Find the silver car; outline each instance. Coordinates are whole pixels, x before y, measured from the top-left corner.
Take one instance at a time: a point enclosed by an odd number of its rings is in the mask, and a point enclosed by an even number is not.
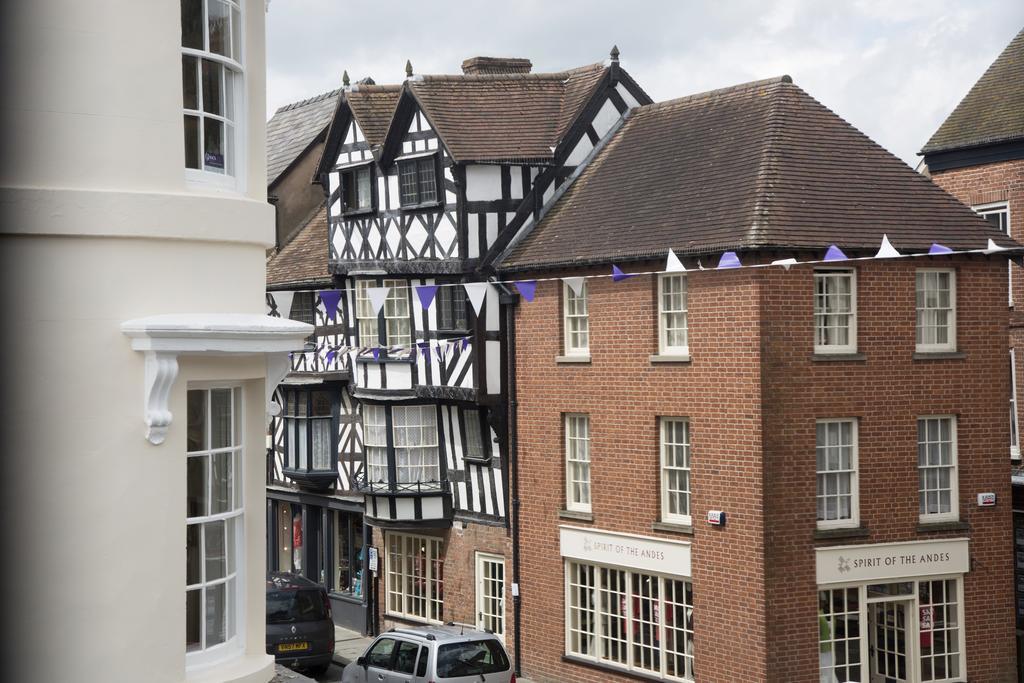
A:
[[[450,624],[443,626],[392,629],[378,636],[360,658],[344,667],[342,683],[515,683],[516,678],[508,656],[501,642],[493,633]]]

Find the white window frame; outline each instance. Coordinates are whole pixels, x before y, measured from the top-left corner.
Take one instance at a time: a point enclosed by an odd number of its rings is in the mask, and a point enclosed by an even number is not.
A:
[[[243,388],[238,384],[205,382],[188,384],[187,391],[201,391],[205,393],[205,443],[203,448],[193,451],[186,450],[186,459],[206,457],[206,496],[208,505],[212,503],[213,491],[213,473],[212,456],[219,454],[231,453],[232,485],[230,496],[232,507],[227,511],[190,517],[186,511],[185,525],[199,527],[200,582],[189,584],[186,579],[185,592],[199,590],[202,615],[200,622],[201,644],[206,640],[206,611],[205,590],[211,586],[236,584],[234,591],[225,590],[226,603],[225,614],[227,622],[225,639],[222,643],[190,651],[185,650],[185,668],[189,673],[230,660],[243,654],[246,638],[245,566],[247,561],[245,549],[246,524],[244,487],[245,459],[245,401]],[[232,398],[232,444],[226,447],[211,448],[210,440],[212,433],[211,390],[230,389]],[[225,521],[225,569],[223,577],[206,581],[205,525],[219,521]],[[229,547],[227,520],[234,521],[234,548]],[[232,573],[227,552],[235,552],[234,569]],[[233,619],[234,635],[229,631]]]
[[[687,525],[692,525],[692,497],[693,493],[692,480],[691,426],[688,418],[668,417],[662,417],[659,421],[659,441],[661,480],[661,516],[663,522]],[[672,445],[682,447],[685,460],[685,466],[672,465],[667,464],[668,446],[668,426],[675,424],[684,424],[685,438],[684,442]],[[671,471],[685,473],[685,490],[679,488],[678,492],[685,492],[686,498],[685,513],[670,513],[670,498],[676,493],[670,489],[669,482]]]
[[[476,599],[476,627],[481,630],[489,630],[503,642],[505,638],[505,596],[506,574],[504,557],[498,555],[477,551],[475,555]],[[488,578],[485,570],[487,564],[501,566],[501,576],[500,580],[494,578],[493,574]],[[497,601],[497,609],[492,611],[493,603]],[[496,594],[487,587],[497,590]]]
[[[443,595],[444,589],[443,568],[445,553],[443,538],[385,531],[385,614],[427,623],[443,624]],[[416,559],[412,546],[417,543],[422,543],[425,549],[425,562],[421,573],[419,568],[413,566]],[[407,590],[411,582],[414,586],[417,581],[422,581],[423,595],[414,595]],[[442,566],[442,575],[439,579],[434,574],[435,549],[437,560]],[[401,547],[397,557],[393,550],[396,543]],[[418,612],[417,601],[423,605],[423,612]],[[395,608],[393,599],[400,603],[399,609]]]
[[[1011,459],[1016,460],[1021,460],[1021,455],[1019,441],[1020,437],[1018,412],[1017,407],[1017,386],[1016,371],[1015,348],[1010,348],[1011,393],[1010,405],[1011,415],[1011,429],[1010,452]]]
[[[356,302],[355,311],[357,324],[356,329],[356,335],[359,347],[375,347],[379,346],[379,335],[378,314],[373,311],[373,306],[369,298],[367,290],[377,285],[371,280],[357,280],[355,284],[355,298]]]
[[[910,577],[904,578],[821,585],[817,586],[817,592],[853,589],[857,590],[858,608],[856,612],[843,611],[839,614],[857,614],[859,628],[857,636],[859,648],[860,681],[868,681],[870,677],[870,665],[869,648],[870,640],[868,608],[870,604],[889,601],[889,598],[868,598],[867,585],[878,583],[909,582],[913,584],[913,590],[900,601],[910,604],[906,628],[907,658],[907,681],[918,681],[922,679],[920,632],[920,583],[954,581],[957,593],[957,636],[960,673],[956,678],[930,679],[928,683],[958,683],[969,680],[967,669],[966,652],[964,589],[963,574]],[[821,673],[822,662],[819,656],[819,675],[822,680],[836,680],[832,677],[835,661],[828,665],[831,670]],[[820,621],[816,621],[818,633],[819,653],[822,643],[846,642],[833,640],[831,629],[829,640],[821,641]],[[830,647],[830,652],[834,657],[834,647]]]
[[[487,455],[484,445],[482,432],[484,427],[481,422],[481,410],[475,409],[466,409],[462,412],[463,428],[463,432],[466,438],[466,446],[464,456],[465,459],[479,461],[487,459]]]
[[[936,308],[923,308],[918,304],[917,299],[921,290],[921,279],[922,275],[927,283],[929,274],[949,274],[949,305],[947,323],[947,342],[931,344],[916,342],[915,349],[918,353],[955,352],[957,344],[956,338],[957,320],[956,270],[947,268],[918,268],[915,273],[915,299],[916,321],[915,325],[916,335],[922,328],[921,313],[933,310],[943,310]],[[940,326],[935,326],[937,330]]]
[[[390,287],[383,308],[385,323],[385,335],[387,346],[408,347],[412,345],[412,326],[409,302],[409,285],[407,281],[392,279],[383,281],[383,286]]]
[[[658,279],[658,317],[659,355],[689,356],[688,315],[688,279],[685,275],[677,273],[661,274]],[[677,310],[666,310],[666,283],[679,281],[681,300],[681,308]],[[682,319],[681,333],[685,343],[673,345],[669,343],[667,319],[674,315],[681,315]]]
[[[820,425],[839,424],[851,424],[851,455],[849,475],[850,479],[850,517],[845,519],[825,520],[816,520],[817,529],[857,528],[860,524],[859,513],[859,426],[857,418],[828,418],[816,420],[815,425],[816,444],[815,449],[815,460],[817,464],[817,451],[822,448],[830,448],[827,444],[823,447],[817,443],[817,430]],[[816,500],[824,495],[817,482],[818,478],[824,475],[835,475],[839,473],[847,472],[847,470],[818,470],[816,465]]]
[[[813,275],[813,282],[814,338],[814,354],[848,354],[857,352],[857,326],[858,318],[857,305],[857,270],[850,268],[815,268]],[[851,300],[851,310],[848,315],[849,343],[845,344],[819,344],[818,339],[820,326],[818,317],[831,314],[819,312],[818,303],[818,282],[820,277],[832,277],[846,275],[850,276]]]
[[[404,485],[424,483],[440,486],[441,477],[436,409],[436,404],[417,404],[413,405],[396,405],[392,407],[392,436],[395,461],[396,485]],[[423,472],[428,469],[433,473],[434,477],[403,481],[403,470]],[[399,425],[399,413],[406,415],[404,420],[405,424]],[[413,439],[418,433],[421,439],[414,443]],[[405,430],[404,439],[399,436],[401,430]],[[419,459],[414,463],[413,458]]]
[[[681,677],[668,674],[667,669],[670,656],[667,652],[669,626],[663,617],[667,612],[665,607],[668,597],[667,582],[682,582],[685,597],[685,584],[689,584],[691,597],[693,593],[693,581],[691,577],[676,576],[564,558],[563,562],[564,584],[564,652],[567,657],[589,661],[612,670],[630,671],[647,676],[660,676],[658,680],[681,681],[693,681],[694,677]],[[659,673],[634,663],[635,639],[635,626],[641,622],[647,625],[651,621],[640,617],[634,620],[634,604],[638,598],[633,589],[633,575],[656,578],[658,582],[658,595],[653,612],[659,617],[654,628],[657,634]],[[573,650],[573,609],[589,613],[592,631],[578,630],[581,638],[589,634],[587,654]],[[683,607],[684,621],[682,625],[673,622],[672,629],[688,635],[693,650],[682,652],[682,657],[687,660],[689,671],[693,670],[696,641],[693,628],[687,626],[685,612],[689,609],[689,617],[693,616],[694,605],[683,602],[676,602]],[[573,565],[593,568],[593,582],[587,586],[573,583]],[[623,574],[622,590],[609,589],[603,585],[601,569]],[[601,652],[604,642],[615,642],[625,653],[625,663],[621,663]],[[614,621],[624,622],[626,640],[604,633],[605,625]],[[617,601],[618,612],[613,613],[604,609],[601,599],[613,595],[625,600],[625,611],[621,607],[621,600]],[[572,591],[580,586],[579,595],[586,590],[593,592],[590,606],[575,607],[576,599]]]
[[[580,286],[580,293],[578,297],[568,284],[563,282],[563,317],[564,355],[576,357],[589,357],[590,352],[589,341],[589,315],[588,284],[585,279]],[[570,305],[574,302],[582,302],[583,313],[570,313]],[[585,344],[574,345],[573,340],[574,335],[587,338]],[[580,326],[573,330],[573,320]]]
[[[592,500],[593,496],[592,487],[590,447],[591,437],[589,416],[585,414],[573,413],[564,414],[565,482],[566,510],[587,513],[592,512]],[[572,423],[585,425],[586,436],[580,438],[578,426],[576,432],[573,436],[570,427]],[[582,495],[578,500],[575,491],[577,484],[586,484],[587,494],[585,502]],[[586,477],[579,473],[586,467]]]
[[[182,102],[183,115],[199,117],[200,169],[184,167],[186,184],[199,189],[230,190],[244,192],[246,188],[247,151],[246,140],[247,84],[244,65],[246,54],[246,18],[245,9],[241,0],[202,0],[203,50],[181,46],[182,57],[197,57],[197,109],[187,109]],[[218,63],[233,72],[231,100],[234,119],[229,118],[226,109],[223,116],[203,112],[202,91],[202,59]],[[237,37],[240,44],[237,50],[232,50],[237,60],[209,51],[209,3],[215,1],[227,5],[229,21],[227,37],[232,43]],[[224,173],[203,170],[205,151],[204,120],[208,118],[221,121],[225,127],[224,147]],[[237,10],[240,27],[236,32],[232,27],[235,17],[232,10]],[[227,107],[227,92],[222,88],[222,97]],[[185,136],[183,118],[182,140]],[[227,173],[229,168],[233,170],[232,174]]]
[[[362,415],[363,439],[365,454],[365,480],[368,485],[379,484],[387,485],[390,480],[388,460],[387,435],[387,422],[386,407],[380,404],[364,403],[361,410]],[[383,466],[384,478],[376,478],[372,474],[375,468],[378,472]],[[382,442],[378,443],[374,434],[378,434],[382,437]],[[383,460],[379,459],[382,454]]]
[[[959,476],[958,455],[958,436],[957,417],[953,415],[926,415],[918,417],[915,425],[919,433],[921,421],[932,420],[950,420],[950,426],[950,486],[950,511],[942,513],[929,513],[920,511],[920,495],[922,491],[920,484],[921,469],[920,460],[920,436],[917,437],[918,468],[918,486],[919,520],[923,523],[954,521],[959,521],[959,503],[958,480]]]
[[[995,202],[977,205],[971,207],[978,215],[984,218],[991,214],[1000,213],[1006,213],[1006,219],[1005,234],[1012,237],[1012,218],[1008,201]],[[1012,262],[1008,262],[1007,266],[1008,270],[1008,305],[1013,308],[1014,304],[1012,278],[1013,273]]]

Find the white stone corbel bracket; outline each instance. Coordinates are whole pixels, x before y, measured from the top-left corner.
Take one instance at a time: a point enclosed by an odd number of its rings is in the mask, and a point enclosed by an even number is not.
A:
[[[121,324],[122,332],[132,340],[132,349],[145,353],[143,416],[146,427],[146,439],[156,446],[165,440],[173,418],[169,405],[173,386],[178,374],[178,359],[180,355],[209,356],[266,355],[266,393],[268,414],[280,413],[280,406],[270,403],[274,390],[290,369],[289,351],[304,349],[305,338],[314,331],[311,325],[291,320],[261,315],[233,314],[188,314],[183,315],[159,315],[127,321]]]
[[[168,406],[171,389],[178,374],[177,354],[153,351],[147,351],[145,355],[144,386],[144,418],[147,429],[145,438],[155,445],[161,444],[164,440],[173,416]]]

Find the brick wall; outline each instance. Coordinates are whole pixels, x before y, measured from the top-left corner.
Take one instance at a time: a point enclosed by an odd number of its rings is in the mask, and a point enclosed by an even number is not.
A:
[[[557,542],[560,524],[692,541],[698,681],[818,681],[817,591],[815,581],[815,418],[854,417],[860,418],[861,517],[871,536],[844,543],[901,541],[970,536],[972,569],[965,579],[967,669],[972,683],[1013,681],[1014,655],[1010,542],[1006,348],[1006,267],[999,259],[957,259],[960,359],[914,361],[914,262],[873,262],[859,267],[859,344],[864,362],[812,363],[812,269],[689,273],[690,364],[661,365],[648,360],[656,350],[656,280],[648,275],[613,284],[609,279],[589,280],[591,364],[557,364],[562,342],[560,282],[541,282],[534,303],[520,302],[516,313],[523,612],[523,674],[541,682],[630,680],[625,676],[564,661],[564,573]],[[958,415],[960,512],[969,529],[923,533],[917,531],[916,417],[929,414]],[[682,416],[691,418],[694,535],[652,529],[659,516],[657,416]],[[562,414],[586,412],[591,419],[592,522],[561,519],[558,512],[565,507]],[[713,528],[702,522],[708,509],[723,509],[730,515],[725,528]],[[1001,502],[993,509],[977,509],[974,496],[981,491],[996,491]]]

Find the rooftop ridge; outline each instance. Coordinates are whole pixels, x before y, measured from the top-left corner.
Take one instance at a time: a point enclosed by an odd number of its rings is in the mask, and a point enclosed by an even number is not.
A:
[[[362,84],[354,84],[350,88],[345,89],[346,93],[378,94],[379,93],[398,93],[402,88],[403,84],[376,84],[372,85]]]
[[[661,101],[637,107],[637,113],[643,113],[657,111],[688,103],[709,97],[743,91],[774,84],[793,84],[792,79],[788,74],[774,77],[752,81],[716,89],[696,93],[668,100]]]
[[[292,110],[299,108],[337,96],[342,92],[343,88],[338,88],[312,97],[284,105],[278,108],[275,112],[276,113]]]
[[[556,72],[542,72],[507,74],[417,74],[418,81],[411,82],[481,82],[504,81],[526,81],[535,80],[539,81],[564,80],[582,72],[607,68],[603,63],[599,62]]]

